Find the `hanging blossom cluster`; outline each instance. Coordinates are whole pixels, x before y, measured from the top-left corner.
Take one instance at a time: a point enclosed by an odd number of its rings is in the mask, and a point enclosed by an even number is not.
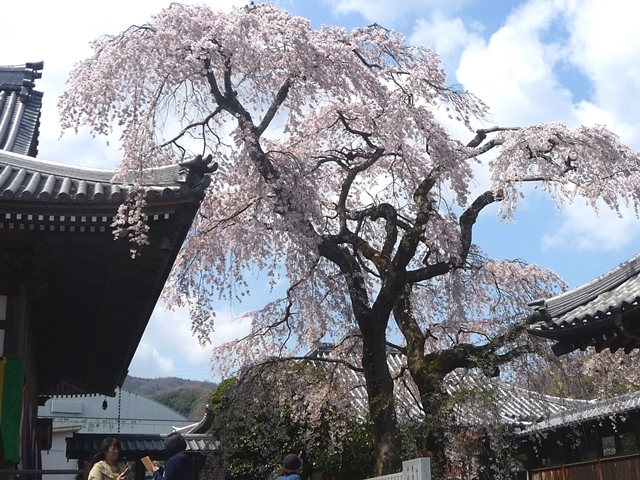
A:
[[[588,127],[582,126],[573,131],[561,123],[547,123],[499,133],[495,140],[502,145],[499,156],[491,163],[493,183],[504,197],[500,211],[507,217],[511,217],[517,206],[517,201],[521,194],[518,189],[525,183],[536,183],[549,194],[559,207],[581,196],[594,210],[598,210],[597,202],[601,200],[612,210],[619,212],[622,206],[633,206],[636,210],[639,198],[640,175],[638,171],[639,153],[620,143],[619,137],[603,126]]]
[[[427,351],[436,352],[461,343],[473,343],[478,335],[488,338],[498,336],[512,325],[514,320],[526,317],[530,310],[524,299],[532,299],[539,298],[550,290],[561,291],[566,288],[566,284],[551,270],[528,264],[522,261],[503,261],[489,260],[481,256],[475,258],[469,269],[457,271],[449,275],[439,277],[416,289],[414,300],[415,313],[429,329],[431,335],[426,344]],[[522,336],[516,342],[529,342],[529,338]]]
[[[113,229],[114,239],[118,239],[123,237],[127,237],[131,245],[130,249],[131,257],[134,258],[141,254],[141,250],[144,246],[149,244],[148,234],[149,228],[144,210],[146,202],[143,196],[142,189],[134,187],[133,191],[119,207],[114,221],[111,226]]]
[[[612,353],[609,349],[599,353],[589,352],[577,352],[566,359],[562,364],[562,368],[567,370],[570,374],[581,377],[583,382],[587,382],[589,389],[586,393],[590,398],[608,398],[636,391],[640,385],[640,377],[639,370],[640,356],[638,351],[634,350],[628,354],[621,350]]]

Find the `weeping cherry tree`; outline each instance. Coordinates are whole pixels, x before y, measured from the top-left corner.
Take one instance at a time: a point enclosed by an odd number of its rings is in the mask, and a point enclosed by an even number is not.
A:
[[[616,211],[625,204],[638,205],[639,156],[603,126],[571,129],[559,123],[506,127],[477,122],[487,118],[487,107],[472,94],[448,85],[437,54],[425,47],[409,45],[402,34],[374,25],[349,31],[331,25],[312,30],[309,21],[265,3],[221,13],[203,6],[171,5],[144,24],[93,41],[93,55],[75,66],[59,105],[64,128],[88,127],[96,135],[121,134],[123,171],[202,159],[213,180],[164,294],[170,304],[190,306],[194,333],[205,339],[213,330],[215,301],[248,298],[256,271],[282,294],[250,313],[251,333],[216,350],[214,361],[231,369],[267,356],[296,357],[318,341],[336,341],[356,335],[361,343],[359,366],[365,379],[379,475],[399,470],[401,459],[392,376],[385,351],[392,342],[403,352],[427,419],[437,418],[443,396],[443,378],[457,368],[478,368],[494,376],[501,366],[533,350],[521,321],[528,301],[557,293],[564,285],[554,273],[519,260],[489,259],[473,241],[473,231],[481,213],[495,204],[499,220],[510,220],[528,184],[535,184],[560,206],[581,197],[595,207],[602,202]],[[122,205],[116,228],[129,234],[137,253],[145,242],[144,198],[137,196]],[[458,122],[470,130],[467,140],[454,139],[442,122]],[[477,172],[488,169],[490,181],[480,191]]]

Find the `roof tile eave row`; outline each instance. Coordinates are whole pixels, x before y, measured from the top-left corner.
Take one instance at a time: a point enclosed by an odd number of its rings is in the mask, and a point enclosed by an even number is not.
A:
[[[118,171],[100,170],[39,160],[6,152],[0,152],[0,201],[43,202],[110,203],[121,203],[136,187],[130,184],[133,177],[121,182],[116,181]],[[209,183],[207,175],[200,175],[194,183],[193,176],[185,175],[183,165],[171,165],[146,170],[140,182],[144,198],[151,201],[184,197],[203,191]],[[192,180],[192,185],[186,182],[186,177]]]
[[[574,424],[580,422],[587,422],[609,417],[613,415],[625,415],[640,408],[640,392],[633,392],[621,396],[599,400],[592,400],[582,405],[559,412],[554,413],[539,422],[535,422],[523,429],[517,434],[520,436],[525,436],[552,430]]]
[[[544,303],[546,309],[552,317],[556,317],[568,312],[579,306],[589,302],[597,298],[603,294],[612,291],[632,278],[637,277],[640,273],[640,254],[618,265],[618,266],[581,286],[556,296],[546,299]]]
[[[640,304],[640,254],[596,279],[583,286],[555,297],[550,298],[543,301],[533,302],[537,305],[536,312],[529,317],[530,331],[536,331],[580,327],[593,323],[601,322],[608,319],[613,311],[634,308]]]

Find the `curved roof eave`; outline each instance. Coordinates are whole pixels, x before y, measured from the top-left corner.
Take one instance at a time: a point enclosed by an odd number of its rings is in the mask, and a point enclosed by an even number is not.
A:
[[[134,181],[143,189],[145,198],[149,201],[182,197],[203,193],[210,180],[207,174],[210,170],[211,156],[204,159],[200,156],[185,163],[146,169],[138,179],[132,174],[124,176],[116,170],[103,170],[47,161],[0,150],[0,200],[29,202],[33,201],[89,203],[121,203],[132,190]]]

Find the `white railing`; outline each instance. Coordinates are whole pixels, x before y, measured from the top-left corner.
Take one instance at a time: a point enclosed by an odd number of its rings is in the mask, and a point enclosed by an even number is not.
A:
[[[403,462],[403,468],[402,472],[371,478],[365,480],[431,480],[430,463],[430,458],[417,458]]]

